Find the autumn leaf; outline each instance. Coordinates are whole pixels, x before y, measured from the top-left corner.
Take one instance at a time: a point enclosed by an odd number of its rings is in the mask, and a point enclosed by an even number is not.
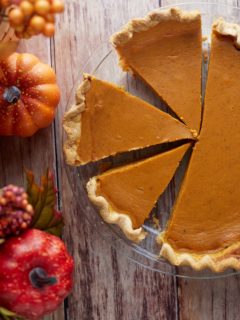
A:
[[[32,205],[34,209],[34,214],[33,221],[31,227],[42,230],[57,236],[61,236],[63,225],[63,221],[62,214],[55,209],[56,205],[57,197],[56,195],[57,191],[54,184],[54,179],[53,175],[51,171],[47,170],[46,174],[41,177],[41,181],[40,185],[36,184],[35,180],[34,175],[31,171],[26,170],[27,188],[27,192],[29,201]]]
[[[9,320],[24,320],[23,318],[18,316],[14,313],[4,308],[0,307],[0,319]]]

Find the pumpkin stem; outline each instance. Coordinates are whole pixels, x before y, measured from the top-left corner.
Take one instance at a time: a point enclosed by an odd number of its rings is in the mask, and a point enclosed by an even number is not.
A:
[[[6,102],[11,103],[17,103],[20,98],[21,94],[21,93],[20,89],[15,86],[11,86],[11,87],[6,88],[3,94],[3,98]]]
[[[56,277],[49,277],[46,272],[43,268],[37,267],[38,268],[34,268],[29,274],[29,278],[32,285],[34,287],[38,289],[40,289],[44,287],[45,286],[50,286],[56,284],[57,280]]]

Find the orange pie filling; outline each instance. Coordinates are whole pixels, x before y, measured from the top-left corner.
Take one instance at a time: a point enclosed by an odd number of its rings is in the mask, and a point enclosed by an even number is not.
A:
[[[113,169],[90,180],[88,184],[88,191],[90,199],[100,208],[100,213],[107,222],[119,224],[125,234],[131,239],[137,241],[141,240],[144,233],[142,229],[143,224],[150,214],[155,204],[160,196],[164,191],[178,168],[179,164],[190,145],[186,144],[170,151],[158,155],[132,164]],[[136,234],[140,235],[140,239],[137,235]]]
[[[201,118],[201,76],[202,52],[201,15],[197,12],[185,12],[178,9],[170,9],[165,11],[154,11],[144,18],[133,20],[123,28],[123,30],[112,36],[112,42],[116,49],[120,57],[120,64],[125,71],[130,70],[146,82],[191,129],[199,130]]]
[[[190,164],[170,221],[166,231],[160,238],[163,243],[161,254],[177,265],[184,264],[190,265],[196,269],[201,269],[205,267],[209,267],[216,271],[220,271],[228,267],[240,268],[240,198],[239,194],[240,186],[240,164],[239,157],[240,125],[240,52],[234,44],[235,37],[222,35],[217,32],[219,22],[216,22],[212,36],[212,45],[205,102],[203,124],[199,140],[195,146]],[[232,25],[227,23],[228,29]]]
[[[192,133],[184,124],[140,99],[131,95],[118,86],[112,84],[89,75],[85,75],[84,80],[77,93],[77,104],[65,115],[64,122],[64,127],[68,134],[68,140],[65,145],[65,152],[68,164],[78,165],[101,159],[118,153],[146,147],[154,145],[186,139],[194,139]]]

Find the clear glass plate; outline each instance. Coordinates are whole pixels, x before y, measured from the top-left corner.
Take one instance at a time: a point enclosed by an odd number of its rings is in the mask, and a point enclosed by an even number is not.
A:
[[[186,156],[181,166],[165,192],[160,198],[152,213],[151,218],[145,222],[144,227],[148,232],[147,238],[139,244],[135,244],[127,240],[122,233],[117,227],[105,223],[99,215],[97,210],[90,202],[87,195],[85,187],[88,180],[100,172],[109,167],[114,167],[138,159],[155,154],[163,149],[163,147],[152,147],[147,150],[137,151],[123,154],[77,168],[67,166],[67,174],[75,196],[76,201],[78,201],[82,212],[87,218],[93,229],[100,233],[105,239],[133,261],[145,267],[166,274],[186,278],[214,279],[239,274],[233,270],[228,270],[223,273],[214,273],[209,270],[197,272],[188,267],[175,267],[159,256],[160,248],[155,239],[157,234],[164,229],[180,186],[183,175],[185,171],[189,159],[189,155]],[[104,80],[116,83],[117,85],[124,86],[129,92],[142,98],[159,108],[167,112],[170,112],[166,106],[139,80],[130,75],[122,71],[118,64],[118,59],[116,54],[109,43],[106,43],[94,53],[81,71],[69,99],[68,108],[75,102],[75,95],[76,89],[81,82],[83,72],[92,74]],[[209,38],[202,43],[206,53],[209,53],[209,46],[211,30],[211,26],[215,18],[222,17],[231,22],[240,23],[240,10],[234,7],[217,3],[212,3],[201,2],[197,3],[186,3],[174,5],[176,7],[187,10],[198,10],[202,13],[203,35]],[[207,68],[207,60],[203,65],[203,91],[204,91]],[[140,12],[136,17],[144,16],[148,12]],[[159,225],[155,222],[159,220]]]

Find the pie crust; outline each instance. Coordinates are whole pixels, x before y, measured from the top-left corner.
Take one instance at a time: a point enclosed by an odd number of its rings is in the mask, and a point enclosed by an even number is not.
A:
[[[74,166],[82,163],[77,151],[78,147],[78,143],[80,139],[81,135],[81,114],[85,109],[85,96],[90,88],[90,84],[89,75],[85,74],[84,75],[83,81],[80,85],[76,92],[76,104],[71,107],[69,111],[65,113],[63,120],[63,127],[67,135],[67,139],[64,145],[64,151],[65,157],[67,164]]]
[[[103,196],[99,196],[96,194],[97,184],[96,177],[92,177],[87,184],[87,187],[88,195],[91,201],[99,208],[100,214],[105,222],[118,225],[123,232],[126,236],[129,239],[135,242],[139,242],[143,240],[146,236],[147,234],[143,229],[142,227],[141,227],[137,229],[133,229],[133,225],[131,220],[129,216],[128,215],[116,212],[112,209],[108,202]]]
[[[163,243],[160,253],[160,255],[167,259],[171,264],[178,266],[189,266],[198,271],[208,268],[215,272],[221,272],[228,268],[233,268],[239,271],[240,267],[240,261],[239,257],[240,251],[240,242],[234,244],[223,250],[219,251],[215,253],[211,253],[203,255],[192,253],[192,254],[184,252],[177,252],[173,249],[171,245],[167,243]],[[158,236],[157,241],[160,245],[162,242],[162,238],[163,234]]]
[[[184,11],[178,8],[170,8],[166,10],[157,9],[151,12],[143,18],[135,19],[131,20],[122,30],[112,35],[110,39],[111,43],[115,46],[120,46],[125,44],[132,38],[134,33],[145,31],[155,26],[161,22],[166,20],[187,21],[200,20],[201,18],[199,11]]]
[[[234,38],[236,47],[240,48],[240,25],[232,23],[227,22],[222,18],[220,18],[216,20],[213,25],[213,31],[214,31],[219,34],[227,36],[230,36]]]

